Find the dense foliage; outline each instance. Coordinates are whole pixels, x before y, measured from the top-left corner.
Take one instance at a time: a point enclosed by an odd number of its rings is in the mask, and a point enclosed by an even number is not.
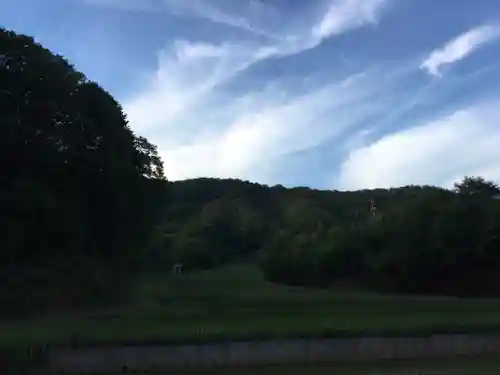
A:
[[[466,177],[453,191],[429,186],[409,186],[400,188],[357,191],[353,192],[319,191],[306,188],[286,189],[280,186],[270,187],[234,180],[197,179],[169,184],[171,202],[166,207],[162,224],[156,228],[155,236],[150,246],[150,254],[154,254],[154,265],[163,271],[175,262],[183,262],[187,268],[209,268],[239,259],[253,259],[258,261],[269,280],[286,284],[323,287],[336,283],[377,290],[411,293],[429,293],[478,296],[498,293],[500,282],[497,272],[500,267],[500,202],[494,198],[500,191],[494,183],[480,178]]]
[[[296,284],[312,283],[318,285],[327,285],[333,282],[348,280],[364,288],[369,287],[379,290],[413,293],[466,295],[475,296],[498,293],[500,282],[498,271],[500,264],[500,203],[488,196],[459,196],[449,191],[437,191],[429,196],[416,197],[411,204],[403,209],[396,207],[351,227],[294,236],[283,235],[265,251],[264,268],[269,278]]]
[[[37,44],[32,38],[0,29],[0,288],[0,303],[14,311],[43,309],[52,306],[71,306],[119,296],[125,282],[131,278],[130,266],[137,250],[145,240],[154,217],[152,197],[161,195],[156,179],[163,179],[163,168],[155,147],[144,138],[136,137],[130,129],[120,106],[106,91],[77,71],[65,60]]]

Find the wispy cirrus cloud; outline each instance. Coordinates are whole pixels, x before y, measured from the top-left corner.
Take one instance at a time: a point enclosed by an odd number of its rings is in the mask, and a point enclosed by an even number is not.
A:
[[[160,143],[166,167],[172,179],[181,179],[207,175],[211,176],[249,178],[271,183],[272,176],[255,173],[264,163],[268,172],[272,173],[272,163],[277,158],[319,145],[326,139],[331,140],[385,107],[386,111],[392,103],[381,95],[379,100],[366,100],[372,95],[376,95],[381,86],[370,79],[368,74],[359,74],[298,96],[284,94],[278,85],[238,97],[223,97],[221,107],[194,114],[184,124],[191,128],[193,123],[202,124],[194,132],[190,130],[188,139],[182,140],[181,131],[177,130],[166,132],[165,143]]]
[[[369,112],[373,110],[373,102],[368,105],[361,102],[376,86],[364,74],[354,74],[341,78],[337,77],[301,92],[290,91],[290,80],[274,79],[268,87],[247,86],[243,92],[235,93],[227,90],[226,85],[236,80],[238,76],[257,65],[273,59],[287,57],[316,47],[326,38],[375,21],[386,2],[381,0],[354,1],[350,0],[328,1],[319,18],[311,17],[310,22],[299,22],[300,26],[285,30],[265,40],[245,39],[218,44],[202,41],[177,40],[160,54],[157,69],[143,89],[126,100],[124,107],[133,128],[150,136],[159,146],[164,158],[168,177],[173,180],[199,176],[242,177],[251,176],[253,167],[279,156],[315,145],[341,131],[356,118],[366,114],[362,110],[346,115],[346,109],[355,104]],[[247,18],[244,23],[229,10],[208,13],[210,21],[231,25],[251,31],[255,27]],[[196,1],[181,9],[200,17],[207,17],[207,13],[202,12],[192,4],[215,6],[216,2]],[[334,124],[325,120],[325,113],[338,110],[338,118]],[[258,29],[270,35],[274,28],[258,25]],[[181,6],[181,2],[169,0],[164,4]],[[263,8],[259,12],[273,11]]]
[[[280,156],[314,146],[343,132],[350,126],[359,122],[383,109],[391,107],[390,97],[377,94],[388,89],[388,81],[393,78],[373,70],[331,80],[324,84],[297,92],[289,92],[285,83],[276,80],[263,87],[254,87],[237,94],[218,89],[239,69],[243,69],[249,60],[227,61],[223,59],[236,56],[235,52],[227,54],[222,50],[206,50],[206,46],[182,45],[181,49],[188,48],[190,52],[181,51],[166,55],[154,80],[154,87],[150,86],[140,95],[125,103],[125,109],[134,128],[147,135],[151,136],[160,147],[169,177],[174,180],[208,175],[212,176],[249,178],[252,174],[252,168],[261,163],[268,163]],[[178,60],[183,61],[181,72],[172,75],[181,82],[166,79]],[[216,54],[218,64],[226,65],[226,69],[209,65]],[[369,100],[372,95],[378,98]]]
[[[442,76],[440,69],[442,66],[451,64],[459,61],[465,58],[483,45],[488,43],[500,37],[500,26],[496,25],[484,25],[472,29],[460,35],[448,42],[442,47],[432,51],[425,61],[421,64],[421,68],[425,70],[430,74],[436,76]]]
[[[202,36],[197,39],[177,37],[159,52],[157,67],[139,92],[135,92],[124,101],[124,107],[133,128],[158,144],[170,179],[175,180],[203,176],[236,177],[272,183],[278,165],[294,168],[290,163],[274,163],[290,155],[330,143],[341,159],[340,172],[332,186],[351,189],[426,183],[446,185],[466,174],[482,174],[486,177],[500,179],[500,170],[490,161],[500,157],[494,146],[500,139],[494,127],[497,120],[492,104],[479,104],[452,111],[438,119],[435,113],[419,113],[420,109],[429,108],[431,102],[444,100],[451,92],[446,87],[463,87],[465,77],[455,77],[454,81],[415,81],[419,68],[439,77],[443,67],[466,58],[477,49],[498,38],[498,27],[487,24],[470,30],[431,52],[422,64],[415,54],[415,60],[392,64],[386,61],[379,67],[373,60],[359,70],[348,68],[340,72],[328,72],[312,84],[305,84],[311,71],[301,72],[298,78],[279,73],[270,77],[259,77],[262,67],[293,59],[296,55],[321,47],[325,40],[367,26],[376,25],[383,13],[391,5],[391,0],[325,0],[307,3],[309,10],[285,15],[274,8],[272,2],[216,0],[152,0],[147,6],[136,6],[141,11],[167,12],[194,22],[203,21],[243,31],[223,40]],[[334,167],[340,160],[328,161],[324,155],[322,162]],[[95,2],[106,1],[109,7],[115,0],[85,0]],[[443,101],[440,110],[454,107]],[[127,0],[126,9],[133,8],[133,0]],[[424,118],[416,127],[415,118]]]
[[[217,24],[221,24],[253,33],[259,35],[271,38],[278,37],[271,29],[276,25],[273,21],[278,15],[273,7],[265,2],[256,0],[246,1],[240,1],[237,6],[226,0],[214,2],[213,0],[193,0],[189,1],[175,0],[163,0],[162,5],[165,10],[172,12],[178,15],[182,15],[202,18]]]
[[[292,30],[288,27],[282,28],[286,23],[282,16],[282,12],[274,7],[271,2],[256,0],[243,0],[239,1],[223,0],[89,0],[81,0],[88,4],[129,10],[162,12],[160,11],[168,11],[180,16],[191,16],[243,30],[273,39],[286,39],[290,40],[307,39],[313,45],[325,38],[368,24],[375,24],[385,6],[393,0],[322,0],[307,2],[319,10],[319,18],[313,26],[308,35],[291,35]],[[290,22],[293,24],[302,22]]]

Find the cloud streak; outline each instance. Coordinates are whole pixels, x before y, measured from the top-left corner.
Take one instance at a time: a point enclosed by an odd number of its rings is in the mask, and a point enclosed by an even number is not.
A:
[[[421,69],[425,70],[430,74],[434,76],[442,76],[440,69],[443,66],[448,65],[462,60],[484,45],[495,40],[500,37],[500,27],[495,25],[484,25],[472,29],[460,35],[448,42],[442,47],[432,51],[425,61],[421,65]]]
[[[303,28],[295,27],[302,22],[291,22],[292,26],[287,26],[283,15],[276,9],[264,1],[252,0],[243,0],[236,2],[224,0],[87,0],[81,0],[85,3],[90,5],[149,12],[159,12],[166,11],[178,16],[189,16],[207,20],[214,23],[228,26],[262,36],[288,46],[282,49],[292,51],[316,47],[324,39],[370,24],[375,25],[384,10],[391,0],[326,0],[318,2],[311,2],[312,5],[323,5],[314,13],[319,14],[318,19],[304,23]],[[296,14],[296,21],[302,18],[304,14]]]
[[[238,7],[231,7],[229,2],[224,0],[220,1],[206,0],[192,0],[188,1],[176,0],[163,0],[162,4],[165,9],[178,15],[191,16],[208,20],[214,23],[228,26],[246,31],[255,34],[270,38],[274,38],[275,34],[268,29],[265,25],[272,17],[276,15],[274,8],[264,2],[252,0],[250,1],[240,1]]]
[[[312,33],[315,38],[320,39],[345,32],[345,31],[362,26],[366,24],[375,24],[384,6],[388,4],[387,0],[348,0],[336,1],[334,0],[330,2],[327,12],[313,29]]]

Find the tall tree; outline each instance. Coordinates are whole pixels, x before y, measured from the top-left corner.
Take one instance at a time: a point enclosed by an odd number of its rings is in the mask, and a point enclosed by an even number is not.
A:
[[[155,148],[144,139],[136,137],[129,127],[121,107],[110,94],[76,70],[63,58],[53,54],[29,37],[0,29],[0,184],[0,299],[7,303],[1,305],[28,309],[45,308],[55,304],[73,305],[101,295],[104,299],[117,295],[125,280],[130,279],[130,262],[147,234],[144,204],[149,200],[145,176],[160,177],[164,174]],[[143,147],[149,152],[145,158]]]

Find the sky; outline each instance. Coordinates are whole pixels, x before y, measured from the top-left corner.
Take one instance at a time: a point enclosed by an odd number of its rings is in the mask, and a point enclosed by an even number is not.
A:
[[[98,82],[122,104],[132,129],[158,145],[168,180],[179,180],[200,177],[239,178],[266,184],[344,190],[391,187],[414,184],[449,187],[465,176],[480,176],[500,183],[500,4],[499,0],[453,1],[423,0],[0,0],[0,26],[33,36],[42,45],[64,56],[90,79]]]

